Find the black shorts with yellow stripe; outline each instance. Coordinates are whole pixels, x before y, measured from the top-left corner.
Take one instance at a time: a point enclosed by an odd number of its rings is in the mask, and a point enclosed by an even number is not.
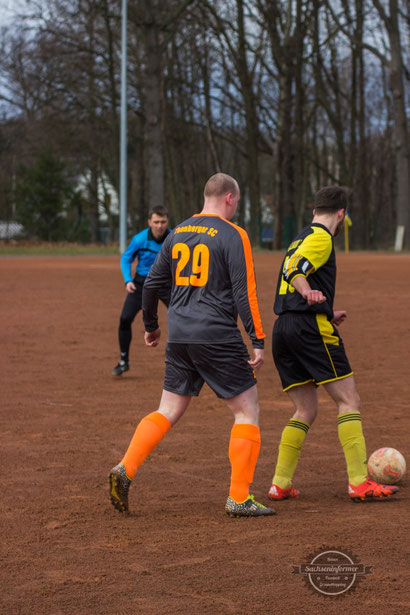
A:
[[[347,377],[353,373],[346,355],[343,343],[336,329],[324,314],[314,314],[295,312],[285,312],[278,317],[273,327],[272,344],[273,358],[281,379],[283,390],[286,391],[293,387],[311,382],[317,385],[323,384]]]
[[[205,381],[217,396],[224,399],[234,397],[254,386],[257,382],[253,370],[248,363],[250,356],[243,341],[236,341],[216,344],[196,344],[168,342],[166,346],[166,362],[164,384],[164,390],[182,395],[198,396]]]

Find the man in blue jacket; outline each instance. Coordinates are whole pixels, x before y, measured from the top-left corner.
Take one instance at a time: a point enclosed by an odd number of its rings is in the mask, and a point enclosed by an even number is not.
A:
[[[113,375],[120,376],[129,369],[129,352],[132,336],[131,326],[137,314],[141,309],[142,301],[142,291],[145,280],[165,239],[169,233],[168,224],[168,213],[166,208],[162,206],[154,206],[149,210],[148,228],[135,235],[132,239],[127,249],[121,256],[121,269],[125,282],[127,293],[120,319],[118,335],[121,357],[119,362],[112,370]],[[168,308],[172,286],[167,286],[161,289],[159,297]],[[132,264],[136,259],[138,260],[134,279],[131,272]]]

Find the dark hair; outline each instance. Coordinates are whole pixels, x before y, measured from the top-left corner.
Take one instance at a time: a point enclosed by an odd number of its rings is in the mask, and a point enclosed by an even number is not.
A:
[[[161,205],[155,205],[150,208],[148,214],[148,219],[151,219],[152,215],[156,214],[157,215],[163,217],[168,217],[168,211],[166,207]]]
[[[315,210],[319,210],[320,213],[333,213],[341,209],[347,209],[348,205],[348,195],[345,187],[331,185],[333,186],[327,186],[322,188],[315,194],[314,205]]]
[[[204,197],[220,197],[225,195],[229,193],[236,195],[238,191],[238,186],[236,180],[232,177],[224,173],[217,173],[210,177],[206,183],[204,190]]]

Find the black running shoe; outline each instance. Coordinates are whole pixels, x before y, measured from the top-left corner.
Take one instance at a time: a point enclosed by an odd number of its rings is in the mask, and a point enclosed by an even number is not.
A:
[[[128,361],[120,360],[117,364],[112,370],[112,374],[116,376],[121,376],[122,374],[130,369]]]
[[[109,475],[110,495],[111,501],[114,507],[121,512],[128,513],[128,496],[129,488],[131,484],[131,480],[128,477],[124,465],[119,464],[111,470]]]
[[[275,515],[277,513],[274,509],[267,507],[256,501],[252,495],[248,495],[250,496],[243,502],[238,503],[229,496],[225,506],[225,510],[228,515],[232,517],[254,517]]]

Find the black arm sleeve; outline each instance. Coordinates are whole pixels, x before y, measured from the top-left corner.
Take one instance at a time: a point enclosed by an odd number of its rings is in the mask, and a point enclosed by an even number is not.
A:
[[[169,256],[169,247],[171,238],[173,234],[171,232],[166,239],[150,270],[144,284],[142,296],[142,302],[143,320],[146,332],[155,331],[158,327],[158,316],[157,311],[158,307],[159,291],[162,287],[170,286],[172,279],[172,275],[171,264]]]

